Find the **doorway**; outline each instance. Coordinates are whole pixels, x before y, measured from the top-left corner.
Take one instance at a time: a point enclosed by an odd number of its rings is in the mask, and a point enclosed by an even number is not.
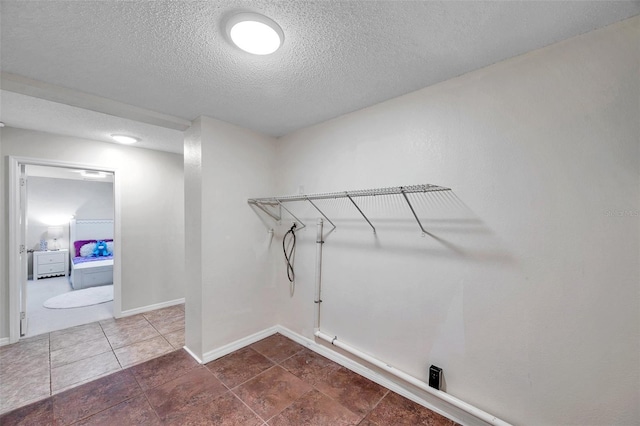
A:
[[[9,157],[9,214],[10,344],[21,338],[102,319],[121,316],[120,285],[121,281],[120,250],[113,250],[113,301],[110,305],[64,309],[39,309],[42,299],[52,297],[57,293],[74,291],[68,283],[72,268],[70,261],[77,251],[69,237],[70,216],[83,219],[98,215],[105,216],[105,209],[110,209],[112,227],[113,247],[119,247],[120,235],[120,195],[119,174],[117,170],[94,165],[70,163],[30,158]],[[28,191],[30,179],[38,188],[39,198],[32,198],[30,207]],[[43,269],[40,265],[50,257],[50,262],[64,262],[64,269],[56,263]],[[67,195],[67,201],[72,200],[66,207],[61,192],[77,192],[77,196]],[[97,179],[112,180],[109,184],[101,183],[91,189],[90,182],[101,182]],[[91,191],[102,192],[102,198],[88,195]],[[103,195],[109,191],[111,195],[111,200],[105,200]],[[60,197],[56,198],[56,186],[60,192]],[[41,251],[50,247],[52,251]]]
[[[104,294],[112,291],[112,277],[107,287],[85,291],[86,296],[77,293],[77,285],[71,284],[77,254],[71,235],[71,220],[101,219],[113,221],[113,174],[108,172],[34,165],[26,165],[26,244],[27,250],[26,327],[21,330],[21,337],[28,337],[98,321],[113,318],[113,301],[101,302],[107,298]],[[113,226],[104,233],[93,235],[98,239],[113,238]],[[93,294],[104,296],[96,299]]]

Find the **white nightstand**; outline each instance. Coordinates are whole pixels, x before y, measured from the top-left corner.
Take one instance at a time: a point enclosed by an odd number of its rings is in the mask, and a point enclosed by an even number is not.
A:
[[[34,281],[40,278],[64,275],[64,276],[68,276],[69,263],[68,256],[68,249],[62,249],[55,251],[33,251],[33,279]]]

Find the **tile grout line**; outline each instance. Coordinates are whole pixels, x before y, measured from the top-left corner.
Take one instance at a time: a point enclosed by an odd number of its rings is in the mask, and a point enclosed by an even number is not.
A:
[[[391,391],[389,389],[385,388],[386,390],[385,394],[381,397],[367,414],[367,415],[377,408],[378,405],[388,396]]]
[[[145,319],[151,326],[165,341],[171,347],[175,350],[177,350],[177,349],[173,347],[173,346],[168,340],[163,333],[159,331],[154,324],[142,313],[143,318],[145,318]],[[177,330],[169,331],[167,334],[171,333],[175,331],[179,331],[179,329],[175,329]]]
[[[83,420],[85,420],[105,411],[110,409],[122,403],[130,400],[138,396],[139,396],[139,392],[138,394],[132,395],[131,397],[123,399],[123,400],[116,403],[103,408],[93,413],[80,418],[75,420],[70,424],[76,424]],[[141,393],[145,393],[144,392],[138,383],[138,387],[140,388],[140,393]],[[134,376],[132,373],[132,375],[136,381],[137,384],[137,381]],[[74,389],[72,388],[70,389],[66,389],[69,390]]]
[[[80,386],[118,372],[123,370],[118,366],[119,370],[106,371],[82,380],[77,381],[70,384],[66,386],[56,390],[55,393],[52,393],[52,396]],[[77,362],[85,361],[86,360],[104,355],[109,353],[109,351],[98,354],[83,359]],[[56,368],[62,368],[67,366],[71,364],[67,364]]]
[[[174,351],[181,349],[182,348],[176,348],[169,342],[164,333],[161,332],[144,313],[137,314],[145,320],[147,325],[151,326],[158,335],[134,342],[117,348],[113,348],[113,345],[107,335],[106,337],[111,347],[115,357],[121,367],[122,370],[138,365],[150,360]],[[163,340],[172,350],[155,356],[149,359],[144,360],[137,362],[124,366],[120,360],[115,352],[116,349],[120,349],[125,348],[144,342],[157,338],[158,337],[162,337]],[[182,329],[178,328],[167,333],[170,333],[179,331]],[[182,309],[182,314],[184,317],[184,312]],[[103,332],[106,334],[103,327]]]
[[[104,336],[108,343],[110,348],[111,348],[111,351],[116,359],[121,370],[122,372],[122,366],[120,362],[115,353],[115,351],[111,342],[106,334],[106,333],[102,324],[101,324],[99,320],[98,323],[101,329]]]
[[[263,424],[267,424],[268,420],[270,420],[279,414],[295,402],[297,399],[293,401],[279,412],[269,418],[265,420],[252,409],[234,390],[259,376],[276,367],[281,367],[284,371],[288,371],[283,367],[276,363],[273,364],[273,365],[232,388],[230,388],[219,378],[212,371],[207,368],[211,373],[215,377],[220,380],[223,385],[228,388],[230,393],[232,394],[246,406],[261,420],[263,421]],[[249,348],[256,352],[264,357],[271,362],[275,362],[274,361],[252,348]],[[307,391],[303,395],[299,396],[301,397],[311,391]]]
[[[113,352],[114,356],[120,365],[121,369],[132,367],[146,361],[142,361],[138,363],[130,364],[132,365],[123,366],[122,363],[115,352],[116,349],[120,349],[132,346],[139,343],[145,342],[152,339],[159,337],[157,336],[151,337],[147,339],[140,340],[117,348],[114,348],[106,333],[103,327],[103,332],[108,340]],[[145,314],[140,314],[143,319],[158,333],[158,335],[164,339],[170,347],[174,348],[173,347],[156,328],[144,315]]]
[[[280,361],[279,362],[265,355],[254,349],[255,351],[267,359],[272,362],[276,365],[280,365],[283,362],[291,358],[296,355],[300,352],[302,352],[302,350],[301,350],[290,356]]]
[[[222,359],[240,350],[245,349],[242,348],[215,360],[209,362],[203,365],[219,380],[230,390],[235,389],[262,374],[268,370],[279,364],[275,363],[270,359],[266,357],[254,349],[249,346],[245,347],[252,350],[257,354],[262,356],[268,361],[273,363],[267,368],[244,381],[232,387],[227,386],[222,380],[221,378],[216,375],[213,371],[205,365],[210,364]]]
[[[160,416],[149,399],[149,398],[146,391],[139,385],[142,392],[142,394],[147,402],[147,403],[156,416],[157,419],[162,423],[164,423],[164,420]],[[134,374],[134,378],[137,382],[137,379],[135,379],[135,375]]]
[[[100,339],[99,337],[97,338],[92,338],[88,340],[74,344],[74,345],[69,346],[55,350],[51,350],[51,343],[50,346],[50,359],[52,352],[56,352],[69,349],[77,346],[86,344],[86,343],[95,341]],[[107,342],[111,349],[111,345],[99,321],[97,321],[88,324],[96,323],[100,328],[103,334],[102,335]],[[79,360],[76,360],[57,366],[60,367]],[[93,355],[98,355],[109,351],[106,351]],[[81,358],[84,359],[86,358]]]
[[[311,385],[311,389],[307,391],[302,394],[297,398],[293,400],[290,404],[285,407],[280,411],[268,419],[267,422],[271,420],[277,416],[281,414],[298,401],[311,392],[316,389],[312,386]]]
[[[316,387],[316,385],[307,382],[306,380],[290,371],[284,366],[278,364],[286,371],[287,371],[306,383],[312,386],[312,389],[320,393],[347,410],[357,416],[360,416],[360,414],[353,411],[347,407],[346,407],[339,401]],[[360,423],[372,411],[376,408],[379,403],[391,392],[388,388],[381,386],[385,391],[383,395],[373,406],[369,411],[368,409],[365,415],[360,419]],[[300,351],[288,358],[280,362],[282,363],[291,358],[292,358],[304,350],[300,350]],[[337,369],[330,374],[331,375],[338,371],[341,366],[340,365]]]
[[[229,391],[229,392],[244,405],[255,415],[256,415],[258,419],[259,419],[265,424],[267,423],[263,418],[254,411],[251,407],[246,404],[244,400],[237,395],[231,388]],[[235,389],[238,387],[234,388]]]
[[[121,364],[120,361],[115,353],[115,351],[111,342],[108,337],[106,332],[104,329],[103,325],[98,320],[98,324],[100,327],[104,336],[108,343],[111,349],[111,351],[119,366],[120,366],[120,370],[118,371],[122,371],[124,369]],[[115,321],[115,316],[114,319]]]
[[[69,387],[57,393],[61,393],[68,390],[73,389],[77,387],[82,385],[109,375],[117,372],[118,371],[122,371],[122,367],[118,358],[115,354],[112,347],[111,342],[108,337],[99,321],[95,321],[88,324],[97,324],[102,334],[111,349],[111,352],[118,363],[119,370],[100,374],[83,381],[78,382],[71,384]],[[51,394],[53,397],[53,375],[52,373],[51,382]],[[108,353],[108,351],[82,359],[86,359]],[[95,339],[87,340],[83,342],[77,344],[85,344],[89,341],[98,340],[98,338]],[[68,365],[72,363],[68,363],[63,365]]]
[[[294,400],[288,405],[279,412],[267,420],[267,421],[271,420],[278,415],[282,413],[296,402],[314,390],[319,392],[323,395],[328,396],[322,392],[313,385],[297,375],[290,371],[284,366],[281,364],[304,351],[304,347],[292,355],[282,360],[278,363],[276,365],[280,366],[283,370],[287,372],[312,387],[310,390],[304,393]],[[341,406],[343,405],[329,397],[333,401],[337,403]],[[347,410],[351,412],[351,410]]]
[[[339,401],[333,397],[327,394],[313,385],[313,389],[337,404],[341,407],[345,409],[349,412],[357,416],[360,416],[360,414],[356,413],[350,409],[346,407]],[[365,415],[360,418],[359,423],[369,414],[371,410],[369,410]]]
[[[216,399],[226,394],[231,392],[229,387],[226,385],[215,376],[212,371],[207,368],[203,365],[197,365],[188,369],[182,374],[174,378],[167,382],[158,385],[152,388],[146,390],[142,389],[141,385],[133,372],[132,374],[134,378],[140,387],[148,403],[156,415],[160,422],[164,423],[165,421],[158,413],[149,399],[147,392],[156,389],[182,377],[187,374],[193,370],[198,368],[202,368],[207,371],[210,375],[220,382],[225,389],[223,393],[215,397]],[[128,367],[128,369],[132,367]]]
[[[250,345],[247,347],[274,364],[268,368],[243,382],[237,385],[232,389],[230,391],[253,412],[266,424],[275,417],[282,413],[299,400],[317,388],[294,374],[281,364],[302,352],[305,348],[303,347],[291,355],[283,359],[279,362],[271,358],[252,347],[254,345]],[[305,392],[295,399],[281,410],[266,420],[265,420],[249,407],[233,390],[263,374],[272,369],[276,366],[300,380],[309,385],[311,389]]]
[[[275,367],[279,365],[275,364],[262,371],[248,379],[241,383],[237,385],[232,388],[229,389],[231,390],[236,389],[241,386],[252,380],[261,375],[265,373]]]

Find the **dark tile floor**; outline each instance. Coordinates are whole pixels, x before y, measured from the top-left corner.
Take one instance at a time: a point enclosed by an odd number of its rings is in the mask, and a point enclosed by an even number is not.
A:
[[[455,425],[455,423],[311,351],[281,335],[276,334],[205,365],[200,365],[182,349],[90,382],[5,414],[0,417],[1,425],[178,425],[328,425],[332,426],[347,425],[381,426],[386,425]]]
[[[0,347],[0,414],[4,413],[97,379],[184,347],[184,304],[165,308],[119,319],[109,319],[23,339],[14,344]]]

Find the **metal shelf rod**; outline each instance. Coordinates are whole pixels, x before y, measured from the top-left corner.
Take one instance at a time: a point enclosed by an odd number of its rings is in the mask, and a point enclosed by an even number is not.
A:
[[[427,184],[417,185],[399,187],[393,187],[365,190],[359,190],[330,193],[323,193],[303,195],[279,196],[275,197],[253,198],[248,200],[249,204],[262,203],[280,203],[311,200],[330,199],[334,199],[350,197],[358,197],[384,195],[398,195],[403,193],[419,193],[439,191],[449,191],[450,188]]]
[[[356,203],[353,198],[357,197],[378,196],[402,195],[410,209],[421,230],[424,235],[430,235],[424,228],[416,212],[407,195],[413,193],[422,193],[442,191],[451,191],[449,188],[428,184],[417,185],[349,191],[330,193],[323,193],[304,195],[297,195],[247,199],[249,204],[255,205],[276,220],[280,220],[282,215],[276,215],[267,208],[278,206],[286,211],[298,222],[304,227],[306,225],[294,215],[291,211],[284,207],[283,203],[301,201],[308,201],[333,227],[332,231],[337,227],[312,200],[336,199],[345,198],[349,199],[354,206],[372,228],[374,233],[376,233],[375,227]]]

